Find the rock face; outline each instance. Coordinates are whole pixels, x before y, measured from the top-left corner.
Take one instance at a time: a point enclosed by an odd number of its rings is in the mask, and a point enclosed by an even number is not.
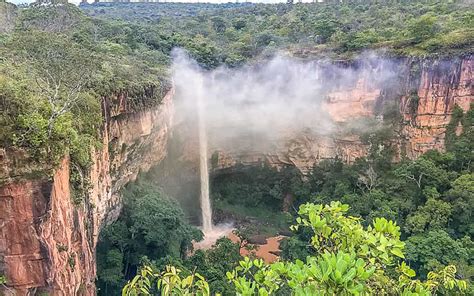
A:
[[[350,163],[367,154],[367,146],[363,144],[357,136],[346,136],[338,138],[330,136],[304,134],[294,134],[293,138],[276,144],[273,151],[269,152],[253,152],[251,151],[230,153],[223,150],[215,150],[211,152],[213,154],[211,162],[214,170],[226,169],[240,164],[245,165],[253,165],[259,163],[266,163],[276,167],[287,166],[296,166],[301,172],[306,173],[317,163],[325,159],[333,159],[337,156],[345,162]]]
[[[470,55],[463,58],[454,58],[450,60],[401,60],[396,83],[387,86],[375,87],[365,76],[357,77],[352,87],[329,91],[322,107],[329,115],[336,127],[336,131],[329,135],[317,135],[304,132],[294,132],[283,141],[276,143],[271,151],[265,153],[248,151],[242,152],[230,152],[216,147],[210,153],[214,155],[211,161],[215,170],[225,169],[239,164],[248,165],[264,162],[274,166],[293,165],[297,167],[304,173],[308,172],[315,164],[325,159],[339,158],[349,163],[367,154],[369,146],[363,143],[358,135],[348,133],[342,129],[352,126],[357,119],[369,118],[376,124],[382,120],[379,109],[380,105],[389,102],[398,107],[403,119],[397,132],[398,136],[394,141],[399,154],[414,158],[431,149],[444,150],[444,138],[446,127],[450,121],[453,108],[457,104],[465,111],[469,110],[470,104],[474,103],[474,92],[473,75],[474,57]],[[375,130],[377,126],[368,126],[365,131]]]
[[[166,150],[173,112],[172,90],[164,98],[159,106],[144,108],[138,111],[131,108],[126,93],[103,99],[104,126],[102,130],[103,148],[94,152],[94,163],[90,171],[92,188],[87,201],[81,206],[72,205],[69,181],[69,162],[66,157],[51,177],[34,174],[46,164],[33,165],[21,151],[0,150],[0,274],[6,275],[9,288],[2,291],[6,294],[29,295],[44,291],[54,295],[95,295],[95,247],[101,225],[117,219],[121,206],[120,189],[136,178],[138,173],[158,164],[167,154]],[[376,120],[379,115],[376,107],[386,101],[396,102],[404,120],[400,127],[399,150],[410,157],[416,157],[429,149],[444,149],[444,131],[456,103],[466,111],[474,100],[474,93],[472,80],[474,57],[469,56],[447,61],[399,61],[407,67],[399,73],[400,87],[396,91],[382,87],[373,88],[365,77],[358,77],[352,89],[332,89],[322,107],[338,126],[351,125],[352,120],[359,118],[371,118]],[[337,157],[349,163],[366,154],[369,147],[356,135],[345,132],[339,132],[329,135],[317,135],[305,132],[296,134],[289,133],[287,139],[265,152],[236,152],[221,150],[215,147],[210,151],[212,167],[216,170],[231,167],[239,163],[251,165],[264,161],[276,166],[295,165],[303,172],[307,172],[314,164],[322,160]]]
[[[470,106],[474,101],[474,87],[473,76],[474,58],[471,56],[460,60],[427,62],[421,65],[421,74],[419,87],[413,95],[407,95],[403,97],[400,106],[405,122],[402,128],[402,136],[407,143],[406,154],[412,158],[416,157],[431,149],[444,150],[445,144],[444,140],[446,127],[450,120],[453,109],[456,104],[465,111],[469,110]]]
[[[95,295],[95,249],[101,224],[116,218],[121,207],[119,191],[126,183],[135,179],[140,171],[146,171],[153,165],[161,161],[166,155],[167,136],[172,118],[172,91],[170,91],[159,106],[132,113],[127,107],[127,96],[123,94],[103,99],[104,125],[102,132],[104,149],[94,152],[94,163],[90,172],[92,188],[87,200],[84,204],[76,205],[72,203],[69,179],[69,161],[66,157],[51,177],[35,177],[27,178],[28,174],[37,169],[27,165],[24,155],[17,151],[0,151],[1,182],[0,191],[0,272],[8,278],[8,288],[3,290],[4,294],[33,295],[44,291],[52,295]]]
[[[1,219],[2,224],[1,237],[1,252],[5,267],[4,272],[8,280],[9,285],[20,295],[25,295],[32,292],[49,291],[60,294],[71,295],[92,294],[94,289],[94,278],[90,276],[95,274],[93,247],[94,242],[90,239],[87,226],[86,211],[75,207],[71,202],[69,179],[69,162],[67,158],[62,161],[51,180],[28,180],[11,183],[0,189]]]

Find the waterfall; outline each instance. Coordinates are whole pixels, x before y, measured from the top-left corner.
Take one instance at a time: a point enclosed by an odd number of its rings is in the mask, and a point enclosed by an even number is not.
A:
[[[205,120],[205,110],[203,100],[203,83],[202,76],[198,84],[197,94],[198,116],[199,142],[200,168],[200,183],[201,187],[200,194],[200,201],[202,216],[202,226],[204,233],[212,231],[212,212],[210,200],[209,195],[209,173],[208,168],[207,145],[207,136]]]

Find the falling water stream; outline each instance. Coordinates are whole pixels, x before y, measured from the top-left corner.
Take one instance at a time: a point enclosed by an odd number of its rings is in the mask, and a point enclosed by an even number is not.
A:
[[[204,238],[202,241],[194,243],[194,249],[209,249],[219,238],[229,236],[233,229],[232,223],[226,223],[215,225],[212,224],[212,212],[209,191],[208,151],[208,141],[206,125],[206,108],[204,98],[203,78],[201,75],[196,89],[197,103],[199,138],[199,151],[200,173],[200,202],[202,217],[202,230],[204,234]]]
[[[200,192],[200,203],[202,215],[202,228],[204,233],[208,233],[212,231],[212,212],[209,194],[209,174],[208,169],[207,146],[207,137],[205,119],[205,110],[203,100],[203,83],[202,77],[198,83],[197,90],[198,118],[199,140],[200,169],[200,181],[201,185]]]

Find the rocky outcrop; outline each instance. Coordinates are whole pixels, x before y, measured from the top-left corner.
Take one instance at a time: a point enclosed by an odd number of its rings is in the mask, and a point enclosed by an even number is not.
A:
[[[445,146],[444,138],[447,125],[450,121],[454,106],[457,105],[465,111],[469,110],[470,106],[474,101],[474,87],[473,76],[474,58],[472,56],[462,59],[458,59],[446,61],[432,61],[421,63],[420,83],[418,88],[410,94],[403,96],[401,101],[400,108],[402,114],[405,121],[402,127],[402,138],[406,144],[406,151],[407,156],[414,158],[431,149],[444,150]]]
[[[94,186],[93,192],[97,192],[97,201],[98,220],[104,223],[114,220],[119,214],[121,205],[119,191],[129,182],[135,179],[139,172],[147,171],[150,167],[158,164],[167,154],[167,142],[173,115],[173,98],[174,90],[169,90],[158,107],[148,108],[142,111],[130,111],[126,103],[128,98],[123,95],[105,99],[103,103],[104,117],[107,123],[103,133],[103,141],[104,149],[95,155],[96,161],[91,171]]]
[[[293,138],[282,141],[278,143],[274,146],[274,150],[270,152],[251,151],[239,152],[239,151],[230,153],[219,149],[212,151],[211,164],[212,169],[217,171],[219,170],[233,167],[237,165],[254,165],[260,163],[265,163],[275,167],[290,166],[295,166],[303,173],[307,173],[314,165],[325,159],[333,159],[337,157],[341,158],[344,162],[351,163],[358,158],[367,154],[367,147],[360,140],[358,136],[347,136],[338,138],[326,135],[295,134]]]
[[[103,148],[94,152],[94,162],[89,174],[92,187],[86,201],[80,205],[73,205],[69,180],[70,164],[68,158],[63,159],[51,178],[44,174],[37,174],[42,165],[28,165],[27,157],[20,151],[1,151],[0,156],[1,179],[0,194],[0,273],[6,275],[8,287],[3,289],[4,294],[34,295],[44,291],[52,295],[95,295],[95,249],[101,225],[116,218],[120,210],[120,189],[129,182],[135,179],[140,171],[145,171],[163,159],[166,155],[167,137],[172,117],[172,91],[170,91],[158,106],[141,110],[130,110],[126,104],[128,97],[123,94],[103,99],[104,126],[101,132],[103,140]]]
[[[10,183],[0,189],[0,204],[2,209],[0,219],[2,226],[0,234],[2,244],[0,251],[3,259],[4,271],[11,289],[16,291],[16,295],[34,294],[38,292],[51,292],[58,295],[88,295],[94,293],[94,280],[95,268],[93,248],[94,242],[88,239],[87,232],[87,226],[88,220],[83,209],[72,204],[69,182],[69,160],[65,158],[51,179],[27,180]]]
[[[329,134],[313,134],[306,132],[293,132],[285,139],[273,144],[272,148],[265,152],[248,150],[244,151],[230,151],[216,147],[211,147],[213,169],[217,171],[232,167],[238,164],[249,165],[264,162],[274,166],[294,165],[304,173],[308,172],[315,164],[323,160],[337,157],[345,162],[350,163],[367,154],[369,146],[362,141],[358,135],[347,131],[361,119],[370,119],[373,124],[363,128],[366,132],[375,131],[384,120],[380,109],[383,104],[391,103],[398,107],[403,119],[395,128],[398,135],[393,141],[398,151],[398,156],[405,155],[413,159],[431,149],[444,150],[444,138],[447,125],[450,121],[453,109],[456,104],[466,112],[474,101],[473,67],[474,56],[461,57],[448,60],[399,60],[397,81],[386,85],[375,85],[364,75],[357,77],[351,87],[331,90],[321,107],[330,117],[336,128]]]

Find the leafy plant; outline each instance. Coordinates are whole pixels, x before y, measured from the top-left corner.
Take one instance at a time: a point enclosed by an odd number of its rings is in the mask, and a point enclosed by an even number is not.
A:
[[[166,270],[161,273],[155,273],[150,267],[144,266],[141,270],[139,274],[131,281],[125,285],[122,294],[124,296],[147,295],[154,295],[151,293],[155,288],[153,285],[156,280],[156,288],[162,296],[177,295],[181,295],[185,296],[190,295],[203,296],[210,295],[209,285],[202,276],[197,273],[194,273],[186,277],[181,278],[181,270],[171,266],[166,266]]]
[[[430,272],[426,281],[414,280],[415,272],[404,261],[400,261],[404,256],[403,251],[404,245],[399,239],[399,227],[394,223],[385,219],[376,219],[373,224],[365,229],[358,218],[346,216],[349,206],[334,202],[329,205],[304,204],[300,209],[297,224],[293,226],[293,230],[309,227],[313,233],[310,243],[316,251],[304,261],[265,263],[260,259],[251,260],[247,256],[234,270],[226,272],[227,278],[234,284],[237,295],[272,295],[284,289],[296,295],[349,295],[372,294],[429,295],[442,291],[457,291],[461,293],[467,289],[466,281],[456,279],[456,268],[450,265],[437,272]],[[145,266],[139,274],[123,288],[123,295],[151,295],[150,289],[156,280],[157,286],[156,294],[168,295],[172,293],[179,295],[209,295],[209,288],[203,277],[193,273],[187,277],[180,277],[180,270],[169,266],[160,274],[153,272],[151,268]],[[195,275],[198,280],[194,283]]]

